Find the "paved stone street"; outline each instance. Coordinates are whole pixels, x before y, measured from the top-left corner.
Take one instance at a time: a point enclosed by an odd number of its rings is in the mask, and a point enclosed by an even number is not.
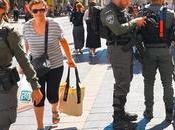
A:
[[[81,81],[86,90],[85,92],[84,105],[83,115],[79,117],[75,117],[66,115],[61,112],[61,120],[59,124],[50,128],[51,124],[51,111],[50,106],[47,101],[45,108],[44,123],[46,129],[57,130],[112,130],[112,125],[111,127],[113,110],[112,108],[113,86],[114,82],[112,70],[110,65],[108,59],[105,43],[105,41],[102,41],[102,47],[98,49],[97,56],[93,57],[89,57],[87,48],[85,48],[82,55],[74,55],[74,58],[77,64]],[[138,125],[136,130],[174,130],[172,125],[168,125],[162,121],[164,120],[165,116],[165,112],[163,100],[163,90],[160,79],[159,74],[157,72],[154,93],[155,94],[154,99],[155,103],[154,108],[154,118],[147,125],[142,115],[144,108],[143,78],[141,74],[141,65],[136,61],[134,61],[134,77],[131,84],[130,92],[127,98],[126,110],[130,112],[136,113],[140,116],[137,121]],[[34,113],[32,108],[30,104],[26,107],[20,105],[21,109],[18,109],[18,115],[16,123],[12,126],[10,130],[36,130],[36,122]],[[68,17],[55,18],[55,20],[59,22],[63,28],[65,35],[70,45],[73,52],[72,26],[69,21]],[[14,24],[21,34],[22,30],[23,20],[20,20],[18,24]],[[65,81],[67,66],[65,62],[64,75],[62,81]],[[71,75],[72,79],[74,77],[73,72]]]

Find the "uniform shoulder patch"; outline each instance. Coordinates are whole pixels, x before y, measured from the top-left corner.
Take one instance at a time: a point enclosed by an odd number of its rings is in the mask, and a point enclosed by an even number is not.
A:
[[[109,24],[113,24],[114,22],[114,15],[112,14],[110,14],[106,16],[106,22]]]

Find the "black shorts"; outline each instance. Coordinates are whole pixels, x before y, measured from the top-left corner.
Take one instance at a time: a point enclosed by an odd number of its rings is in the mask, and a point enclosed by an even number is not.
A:
[[[49,102],[49,103],[53,104],[58,102],[58,95],[59,85],[62,77],[63,71],[63,66],[61,66],[61,67],[53,69],[50,70],[47,74],[40,78],[39,79],[39,83],[41,86],[41,88],[40,89],[43,95],[43,97],[39,104],[36,105],[34,104],[35,107],[40,107],[44,106],[45,97],[47,97],[47,98]]]

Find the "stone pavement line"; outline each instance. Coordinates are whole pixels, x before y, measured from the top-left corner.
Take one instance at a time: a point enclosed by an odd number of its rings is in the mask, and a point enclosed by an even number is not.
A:
[[[18,105],[17,110],[18,113],[28,110],[33,108],[33,104],[31,103],[22,103]]]
[[[100,87],[100,85],[102,81],[104,78],[105,74],[107,70],[107,65],[95,65],[91,70],[83,81],[82,84],[83,85],[86,87],[85,93],[84,106],[85,110],[84,112],[85,116],[84,121],[82,124],[81,129],[82,129],[84,125],[88,115],[89,114],[92,107],[95,101],[96,97],[97,94]],[[94,78],[91,77],[93,76]]]
[[[102,81],[103,80],[107,69],[107,65],[94,65],[88,73],[86,77],[85,77],[81,83],[83,84],[81,85],[85,87],[85,95],[83,105],[83,112],[82,116],[78,117],[69,116],[62,113],[61,116],[61,120],[58,126],[55,130],[60,129],[58,128],[62,129],[75,128],[79,130],[82,130],[84,126],[85,122],[87,119],[88,115],[90,112],[95,101],[96,97],[97,94],[100,87],[100,85]],[[96,78],[91,78],[94,77]],[[54,130],[53,128],[52,130]],[[81,80],[81,77],[80,78]]]

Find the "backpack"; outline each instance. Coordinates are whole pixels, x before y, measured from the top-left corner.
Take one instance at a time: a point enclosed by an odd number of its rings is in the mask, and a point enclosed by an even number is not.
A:
[[[146,21],[146,25],[142,27],[141,28],[139,31],[142,35],[142,36],[144,43],[148,44],[151,43],[165,43],[168,38],[167,39],[166,31],[167,33],[165,25],[166,21],[165,23],[166,15],[166,8],[162,7],[164,8],[161,8],[159,12],[155,12],[147,8],[145,8],[139,12],[139,16],[145,16],[147,17]]]
[[[110,32],[107,27],[103,25],[101,19],[100,18],[100,14],[103,8],[99,6],[94,6],[93,5],[92,10],[90,17],[90,22],[92,23],[91,26],[92,30],[93,29],[96,34],[100,35],[100,37],[105,39],[109,39],[109,32]]]

